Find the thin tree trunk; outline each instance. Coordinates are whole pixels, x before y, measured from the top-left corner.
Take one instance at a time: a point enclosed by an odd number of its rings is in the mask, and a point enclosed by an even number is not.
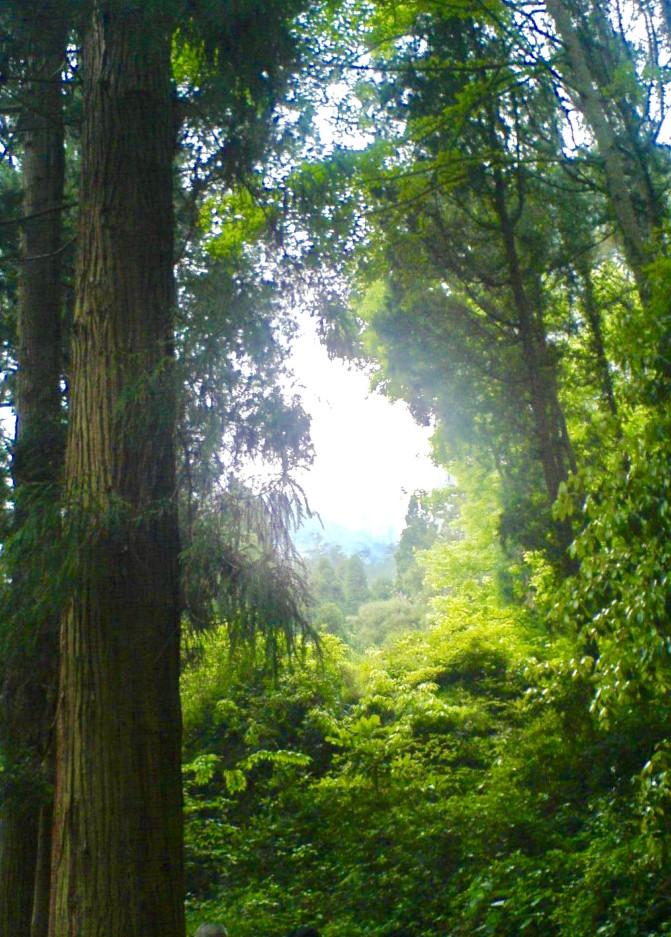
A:
[[[530,403],[534,421],[535,434],[547,492],[551,503],[556,499],[560,484],[568,478],[568,471],[574,467],[573,453],[563,423],[563,415],[556,391],[556,378],[553,364],[549,358],[544,332],[531,307],[525,287],[515,239],[514,228],[507,209],[504,182],[498,170],[495,174],[494,201],[506,255],[512,293],[517,315],[517,323],[527,371],[530,396]]]
[[[582,285],[582,304],[589,326],[591,337],[591,341],[598,373],[602,400],[613,417],[618,419],[618,411],[613,384],[610,366],[606,352],[603,335],[601,311],[595,298],[591,272],[589,265],[585,264],[578,269]]]
[[[15,518],[19,532],[45,504],[34,492],[37,486],[47,486],[50,500],[61,477],[63,457],[61,395],[61,257],[64,150],[61,77],[66,39],[66,29],[54,14],[39,16],[32,22],[25,63],[26,80],[22,120],[24,216],[19,284],[18,321],[17,428],[13,464],[16,503]],[[44,922],[48,898],[35,886],[38,855],[45,856],[51,821],[51,804],[48,792],[50,740],[54,713],[57,641],[57,619],[31,620],[32,608],[21,608],[32,629],[22,628],[15,647],[6,658],[2,682],[2,738],[11,769],[20,770],[19,789],[3,803],[3,834],[0,850],[0,934],[23,934],[35,937],[47,937]],[[24,571],[19,567],[12,572],[16,586],[20,591]]]
[[[35,880],[30,937],[47,937],[49,924],[51,865],[53,815],[53,798],[51,797],[42,804],[39,819],[37,835],[37,850],[35,868]],[[50,751],[49,764],[50,776],[53,775],[52,751]]]
[[[549,355],[543,323],[534,312],[528,297],[518,253],[513,222],[510,217],[506,202],[505,183],[500,171],[495,170],[494,207],[498,218],[507,261],[511,288],[517,316],[517,322],[528,380],[530,404],[534,422],[535,438],[549,502],[553,504],[558,495],[560,486],[568,477],[569,471],[576,471],[577,467],[564,416],[558,396],[555,366]],[[573,538],[572,526],[568,519],[560,520],[553,519],[552,525],[561,557],[562,566],[566,574],[575,573],[575,563],[568,555],[568,548]]]
[[[80,201],[80,246],[71,379],[72,391],[66,469],[71,522],[80,531],[80,581],[61,627],[61,664],[57,730],[56,788],[50,935],[54,937],[178,937],[184,936],[180,757],[178,552],[173,441],[175,418],[172,330],[174,293],[173,268],[172,161],[174,146],[170,76],[171,31],[155,5],[116,2],[95,2],[83,46],[84,115]]]

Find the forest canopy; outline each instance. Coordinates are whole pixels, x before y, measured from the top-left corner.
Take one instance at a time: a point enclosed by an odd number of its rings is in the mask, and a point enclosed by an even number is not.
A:
[[[233,937],[282,937],[310,927],[326,937],[518,937],[660,937],[671,932],[671,411],[671,267],[669,240],[671,10],[666,0],[326,0],[322,3],[203,0],[5,0],[0,6],[0,326],[3,422],[0,581],[0,933],[50,937],[184,937],[205,922],[221,922]],[[375,557],[322,542],[301,557],[293,538],[312,511],[297,480],[313,457],[309,416],[291,380],[290,349],[304,315],[311,314],[330,353],[366,369],[376,392],[406,403],[417,421],[432,428],[433,457],[451,479],[447,488],[412,493],[400,541]]]

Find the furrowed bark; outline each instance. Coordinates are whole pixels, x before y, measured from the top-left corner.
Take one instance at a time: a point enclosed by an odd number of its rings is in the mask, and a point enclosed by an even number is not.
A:
[[[62,624],[50,937],[180,937],[184,936],[180,754],[178,552],[173,441],[175,422],[172,333],[174,293],[173,261],[172,162],[174,147],[170,74],[171,25],[144,4],[96,1],[83,46],[84,114],[77,291],[72,358],[70,426],[65,464],[71,522],[80,535],[79,584]]]

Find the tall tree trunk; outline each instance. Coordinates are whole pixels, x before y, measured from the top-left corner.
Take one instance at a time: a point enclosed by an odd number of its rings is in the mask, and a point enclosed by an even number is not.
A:
[[[171,29],[155,4],[97,1],[83,43],[84,116],[80,200],[80,245],[72,359],[70,425],[65,463],[71,525],[80,535],[79,583],[61,626],[61,663],[58,707],[55,812],[50,935],[56,937],[178,937],[184,936],[180,756],[178,551],[173,440],[175,417],[172,329],[174,295],[173,260],[172,164],[174,141],[170,70]]]
[[[546,6],[555,24],[558,35],[564,46],[567,66],[565,70],[567,84],[574,96],[576,103],[593,133],[603,165],[610,204],[622,238],[625,256],[634,276],[643,303],[649,299],[649,286],[644,268],[648,261],[648,242],[652,235],[651,220],[638,210],[633,195],[633,189],[647,190],[647,180],[632,177],[631,164],[624,161],[627,149],[618,138],[609,118],[606,102],[591,72],[588,57],[565,0],[546,0]]]
[[[53,13],[48,17],[41,13],[32,21],[24,65],[26,76],[22,119],[24,215],[19,283],[18,321],[17,428],[13,463],[16,503],[15,520],[19,535],[21,527],[39,519],[34,516],[45,506],[44,497],[36,497],[36,489],[44,485],[51,500],[61,476],[63,456],[61,394],[61,249],[64,172],[64,138],[61,78],[66,40],[65,26]],[[25,574],[18,563],[12,574],[23,623],[14,648],[8,653],[2,677],[2,738],[10,770],[19,771],[15,793],[4,801],[2,813],[3,834],[0,849],[0,934],[31,934],[35,937],[46,937],[46,897],[36,878],[38,855],[45,856],[51,822],[51,799],[49,795],[50,757],[55,695],[57,640],[57,621],[54,616],[36,620],[20,595]]]
[[[557,384],[554,364],[550,358],[543,326],[530,303],[518,254],[513,222],[509,214],[506,202],[505,183],[499,170],[495,174],[494,205],[499,224],[508,267],[509,279],[517,317],[517,323],[528,379],[530,405],[533,416],[536,441],[548,496],[552,503],[556,498],[559,486],[568,476],[569,470],[575,471],[575,462],[557,393]]]

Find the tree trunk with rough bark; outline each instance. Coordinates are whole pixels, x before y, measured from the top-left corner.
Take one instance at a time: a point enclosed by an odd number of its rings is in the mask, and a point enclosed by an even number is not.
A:
[[[64,173],[64,136],[61,77],[66,41],[66,25],[53,14],[35,16],[27,39],[21,124],[23,147],[23,222],[19,279],[17,371],[17,427],[13,463],[16,535],[44,509],[45,498],[54,499],[61,478],[63,457],[61,391],[61,252]],[[16,774],[16,783],[3,805],[0,853],[0,933],[45,937],[48,901],[35,870],[48,853],[52,806],[49,792],[52,729],[54,714],[58,622],[52,615],[33,621],[32,609],[23,606],[24,623],[4,663],[2,679],[2,713],[0,729],[10,771]],[[19,567],[12,572],[19,604],[28,600],[21,597],[23,572]]]
[[[164,21],[157,5],[118,2],[95,2],[83,45],[84,112],[77,291],[72,359],[70,420],[66,460],[66,481],[70,524],[79,537],[78,586],[62,622],[50,937],[184,937],[180,753],[178,552],[173,441],[175,418],[172,330],[174,296],[172,182],[174,140],[170,70],[171,24]]]

